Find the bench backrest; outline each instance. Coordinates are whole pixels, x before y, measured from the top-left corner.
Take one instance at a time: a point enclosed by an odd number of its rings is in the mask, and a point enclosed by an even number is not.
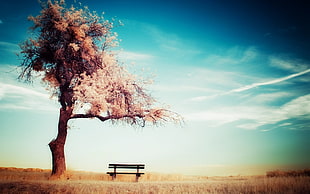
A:
[[[109,164],[109,168],[117,168],[132,169],[145,169],[145,165],[143,164]]]

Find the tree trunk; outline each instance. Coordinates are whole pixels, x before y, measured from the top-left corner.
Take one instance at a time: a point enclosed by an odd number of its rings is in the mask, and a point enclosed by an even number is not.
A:
[[[67,134],[67,126],[68,120],[69,120],[72,113],[72,109],[68,106],[66,110],[62,108],[60,109],[60,113],[58,127],[58,134],[56,139],[52,140],[49,144],[50,149],[52,153],[52,172],[51,177],[56,179],[61,178],[61,176],[65,174],[66,168],[65,155],[64,148],[66,140]]]

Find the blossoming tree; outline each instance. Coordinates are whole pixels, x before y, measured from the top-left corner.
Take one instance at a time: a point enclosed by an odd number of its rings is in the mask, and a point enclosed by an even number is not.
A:
[[[179,115],[163,108],[154,108],[156,101],[149,95],[145,91],[145,82],[127,71],[119,62],[113,52],[108,49],[117,45],[116,36],[112,31],[113,23],[106,20],[102,16],[98,16],[95,12],[90,12],[86,7],[77,9],[73,6],[67,8],[64,1],[49,1],[42,3],[42,10],[39,16],[29,18],[35,25],[31,28],[36,35],[28,39],[21,46],[23,60],[21,66],[23,68],[19,78],[29,81],[33,78],[34,73],[41,73],[43,76],[43,81],[47,83],[54,96],[57,96],[60,104],[60,112],[57,137],[48,144],[52,153],[52,176],[58,178],[62,176],[66,170],[64,147],[67,135],[68,122],[70,119],[85,118],[96,118],[102,121],[112,120],[114,122],[118,121],[130,124],[143,126],[148,122],[153,124],[172,121],[177,122],[181,120]]]

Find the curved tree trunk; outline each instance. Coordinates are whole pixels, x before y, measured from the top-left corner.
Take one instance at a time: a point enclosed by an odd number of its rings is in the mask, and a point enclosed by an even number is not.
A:
[[[58,134],[56,139],[52,140],[49,144],[50,149],[52,153],[52,175],[51,173],[52,178],[61,178],[61,176],[65,174],[66,168],[65,155],[64,148],[66,140],[67,134],[67,125],[68,121],[70,118],[72,113],[72,109],[68,106],[66,110],[62,108],[60,109],[60,113],[58,127]]]

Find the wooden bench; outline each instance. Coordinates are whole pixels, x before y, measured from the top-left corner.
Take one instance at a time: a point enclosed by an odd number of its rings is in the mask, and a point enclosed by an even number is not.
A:
[[[144,170],[145,166],[144,164],[109,164],[109,168],[113,168],[114,170],[113,172],[108,172],[106,173],[110,175],[111,177],[112,175],[112,180],[114,180],[115,179],[117,174],[135,174],[136,176],[136,182],[138,182],[139,177],[143,174],[145,174],[138,171],[143,168]],[[116,169],[119,169],[117,168],[126,169],[136,169],[137,171],[135,172],[117,172]]]

